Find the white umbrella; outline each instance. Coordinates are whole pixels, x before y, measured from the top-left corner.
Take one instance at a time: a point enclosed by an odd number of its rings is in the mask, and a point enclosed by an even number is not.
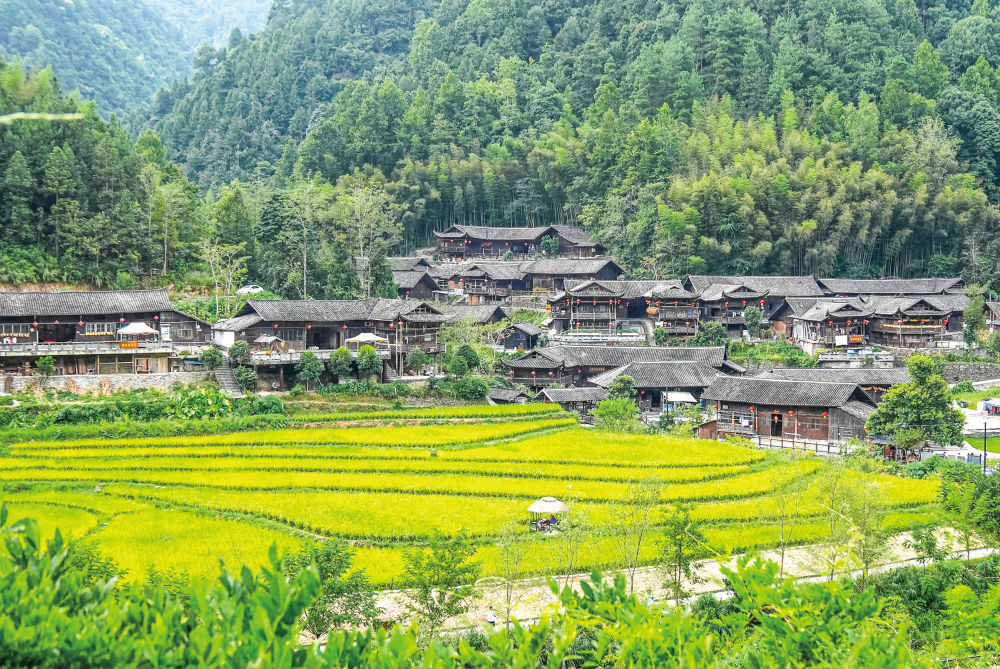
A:
[[[357,343],[380,342],[388,342],[389,340],[374,334],[365,332],[346,340],[347,343]]]
[[[566,505],[554,497],[543,497],[528,507],[529,512],[537,514],[557,514],[566,512],[568,508]]]
[[[119,335],[156,335],[160,333],[157,330],[152,328],[143,322],[132,322],[116,330]]]

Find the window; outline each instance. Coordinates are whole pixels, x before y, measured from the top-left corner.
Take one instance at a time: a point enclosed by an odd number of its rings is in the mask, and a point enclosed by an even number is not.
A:
[[[0,325],[0,335],[27,336],[30,334],[30,326],[26,323],[5,323]]]
[[[302,340],[304,337],[304,328],[279,328],[276,335],[280,340],[287,342],[292,342]]]
[[[115,323],[109,322],[87,322],[85,325],[85,334],[89,336],[106,335],[112,335],[116,333],[117,327]]]

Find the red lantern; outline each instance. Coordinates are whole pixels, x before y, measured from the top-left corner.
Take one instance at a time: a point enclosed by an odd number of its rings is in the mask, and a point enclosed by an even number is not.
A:
[[[311,330],[312,329],[312,325],[311,324],[307,324],[306,327],[307,330]]]
[[[753,413],[755,412],[755,406],[750,406],[749,409],[750,412]]]
[[[729,306],[729,302],[727,300],[725,303],[724,301],[724,306],[727,307]]]
[[[865,325],[869,325],[869,320],[865,319],[863,321],[864,326]]]
[[[347,330],[348,328],[349,327],[345,324],[343,324],[342,327],[343,330]]]
[[[509,373],[509,375],[513,376],[514,375],[514,371],[512,369]]]
[[[790,417],[795,415],[795,414],[794,410],[789,410],[788,414]]]
[[[608,325],[609,327],[613,327],[614,325],[614,323],[613,322],[609,322]]]
[[[39,324],[37,321],[35,321],[32,323],[32,327],[34,328],[37,328]]]
[[[643,390],[641,391],[640,392],[641,395],[645,395],[645,392],[647,392]]]
[[[77,322],[79,327],[84,327],[84,321],[81,320]]]
[[[595,307],[596,305],[596,300],[594,300],[593,299],[592,303]]]
[[[274,323],[273,326],[274,329],[276,329],[280,326],[279,325],[278,323]]]
[[[692,307],[696,306],[696,302],[694,301],[693,301],[690,303]]]
[[[410,291],[406,291],[405,295],[406,294],[408,296],[410,295]]]
[[[685,322],[685,326],[688,327],[690,327],[690,321],[686,321],[688,322]]]
[[[760,300],[759,304],[763,307],[765,303],[765,300]]]
[[[60,321],[57,318],[54,322],[54,324],[58,325],[59,323],[60,325]],[[121,321],[124,322],[124,321],[125,320]]]
[[[674,305],[674,306],[678,306],[679,302],[680,301],[675,300]]]
[[[121,317],[119,322],[121,323],[125,323],[126,319],[123,317]],[[55,322],[58,323],[58,321]]]
[[[824,419],[828,419],[828,412],[824,411],[822,415],[822,416]]]
[[[532,376],[534,376],[538,373],[537,372],[533,370],[531,373]]]
[[[746,303],[746,300],[744,300],[743,299],[742,303],[745,307]]]
[[[154,318],[155,321],[158,321],[160,319],[159,315],[155,315]]]
[[[550,377],[554,376],[554,372],[553,371],[549,371],[548,374]]]
[[[33,327],[29,329],[31,333],[35,332],[35,328]]]
[[[389,327],[391,328],[389,329],[395,329],[395,323],[390,323]]]

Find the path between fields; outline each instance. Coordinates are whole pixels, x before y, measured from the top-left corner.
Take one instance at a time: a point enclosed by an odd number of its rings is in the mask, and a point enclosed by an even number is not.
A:
[[[536,578],[522,581],[515,596],[512,618],[526,622],[536,620],[557,601],[545,579]],[[721,567],[726,566],[734,568],[739,556],[733,556],[724,561],[713,559],[697,562],[695,583],[686,583],[685,590],[693,595],[710,594],[721,600],[731,595],[724,586]],[[491,605],[500,621],[506,606],[503,585],[492,585],[481,588],[481,595],[467,614],[452,619],[446,626],[459,629],[484,625]],[[824,581],[827,577],[818,560],[820,545],[791,547],[785,551],[785,575],[804,581]],[[639,568],[635,575],[635,594],[645,599],[653,596],[656,601],[668,601],[662,570],[657,566]],[[904,545],[912,538],[908,532],[895,536],[891,544],[889,560],[870,571],[876,573],[919,564],[914,551]],[[386,618],[400,622],[408,618],[404,591],[381,592],[378,602]],[[956,533],[941,529],[938,533],[940,544],[957,559],[964,559],[967,553],[960,544]],[[972,550],[972,558],[984,557],[1000,551],[994,548],[979,547]],[[777,550],[759,552],[762,558],[778,562],[781,556]],[[576,588],[581,581],[589,580],[589,575],[580,574],[569,577],[569,583]],[[623,573],[627,582],[628,574],[622,570],[602,571],[604,578],[611,580],[616,573]],[[861,570],[850,570],[847,575],[860,576]],[[838,572],[835,577],[842,578],[846,573]],[[565,582],[565,577],[558,577],[560,584]]]

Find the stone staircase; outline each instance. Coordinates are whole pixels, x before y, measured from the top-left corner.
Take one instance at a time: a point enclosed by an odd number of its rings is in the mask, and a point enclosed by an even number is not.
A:
[[[224,391],[232,398],[241,399],[245,397],[235,377],[233,370],[230,365],[228,357],[224,355],[223,362],[215,371],[215,377],[221,388]]]

